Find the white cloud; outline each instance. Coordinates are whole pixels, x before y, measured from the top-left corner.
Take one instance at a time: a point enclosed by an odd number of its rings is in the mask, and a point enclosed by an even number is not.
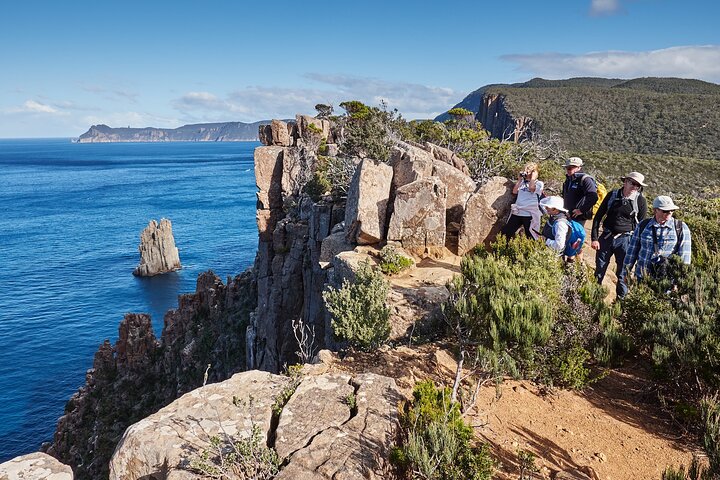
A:
[[[45,104],[32,100],[26,100],[21,107],[17,108],[11,110],[12,113],[36,113],[57,114],[60,112],[56,109],[49,105]]]
[[[611,15],[616,13],[620,11],[620,0],[591,0],[590,14],[594,16]]]
[[[462,95],[448,88],[432,87],[404,82],[391,82],[373,78],[342,75],[329,75],[312,73],[304,76],[308,79],[320,85],[316,88],[289,88],[258,86],[253,86],[231,92],[224,99],[207,92],[190,92],[175,100],[172,105],[192,121],[227,121],[229,115],[237,116],[239,120],[250,121],[271,118],[291,118],[297,113],[314,114],[314,106],[319,103],[333,104],[336,108],[344,100],[359,100],[375,107],[384,99],[390,108],[396,108],[407,118],[430,118],[444,111],[457,101]]]
[[[577,76],[593,76],[627,78],[654,76],[691,78],[720,83],[720,45],[706,45],[702,46],[682,46],[643,52],[610,51],[602,52],[592,52],[578,55],[557,53],[503,55],[501,59],[517,64],[520,71],[528,72],[532,75],[553,79]]]

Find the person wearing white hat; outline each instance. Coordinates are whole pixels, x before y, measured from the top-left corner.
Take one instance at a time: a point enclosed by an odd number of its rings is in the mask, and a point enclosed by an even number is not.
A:
[[[627,293],[628,289],[625,279],[625,272],[623,266],[629,243],[630,237],[635,228],[647,215],[647,203],[645,198],[642,194],[642,188],[647,185],[644,182],[644,175],[638,172],[631,172],[620,179],[623,183],[622,187],[612,191],[603,199],[594,217],[591,234],[591,248],[597,250],[596,259],[595,275],[597,282],[601,284],[613,256],[617,266],[617,277],[616,294],[618,298],[623,298]],[[603,233],[599,235],[601,221],[603,225]]]
[[[545,208],[550,217],[543,228],[542,235],[545,240],[545,244],[560,254],[564,252],[569,231],[569,223],[567,217],[568,210],[564,207],[562,198],[558,196],[550,196],[541,200],[540,205]]]
[[[566,179],[562,188],[562,194],[564,202],[564,206],[568,211],[568,217],[578,222],[584,226],[585,221],[592,217],[592,210],[599,197],[597,191],[597,185],[595,180],[592,176],[580,171],[584,163],[580,157],[569,157],[566,161],[565,165],[566,173]]]
[[[683,222],[673,218],[673,212],[679,208],[669,196],[660,195],[653,202],[653,216],[641,222],[634,231],[630,239],[624,262],[625,273],[629,272],[635,264],[635,276],[640,279],[647,275],[658,278],[664,275],[667,258],[673,255],[678,255],[685,264],[691,264],[691,233],[687,225]]]

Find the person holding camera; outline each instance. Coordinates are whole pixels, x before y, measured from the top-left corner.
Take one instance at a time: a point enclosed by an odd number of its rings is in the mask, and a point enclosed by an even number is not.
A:
[[[669,196],[658,196],[653,202],[653,216],[641,222],[632,233],[624,262],[624,267],[626,275],[635,264],[635,275],[639,280],[646,276],[658,278],[663,276],[666,269],[668,258],[672,255],[678,255],[685,264],[691,264],[691,233],[687,225],[683,222],[673,218],[673,212],[679,208]]]
[[[518,229],[522,226],[527,237],[534,239],[538,237],[540,224],[541,214],[539,207],[539,202],[543,191],[544,185],[542,181],[538,180],[538,167],[536,163],[529,163],[519,172],[517,181],[513,188],[513,194],[517,195],[516,201],[511,207],[511,214],[507,222],[501,231],[506,237],[511,238],[517,233]]]

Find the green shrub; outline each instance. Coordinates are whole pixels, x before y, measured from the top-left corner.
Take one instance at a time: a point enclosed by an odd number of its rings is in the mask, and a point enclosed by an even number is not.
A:
[[[703,412],[704,428],[703,445],[709,460],[709,469],[710,473],[716,475],[716,478],[720,478],[720,394],[716,394],[705,398],[701,404]]]
[[[581,390],[590,383],[590,369],[585,366],[587,361],[591,358],[591,353],[578,345],[570,350],[562,353],[557,360],[557,377],[561,386],[567,387],[572,389]]]
[[[209,446],[200,453],[199,457],[191,460],[189,465],[191,470],[208,478],[221,479],[256,480],[268,480],[274,478],[279,471],[281,462],[275,450],[266,446],[260,429],[257,425],[253,425],[251,435],[247,438],[236,440],[214,436],[210,438]]]
[[[412,266],[414,262],[412,259],[399,252],[394,246],[387,246],[383,247],[380,253],[381,261],[379,266],[382,272],[387,275],[394,275]]]
[[[391,458],[403,476],[410,478],[462,480],[467,479],[482,480],[491,479],[495,466],[486,444],[478,448],[472,446],[472,429],[462,419],[458,403],[451,405],[450,400],[451,393],[449,388],[439,389],[430,380],[416,384],[413,393],[413,403],[405,406],[401,416],[402,444],[394,449]]]
[[[609,338],[613,326],[612,313],[602,300],[604,294],[584,265],[579,262],[567,266],[549,249],[540,242],[518,236],[509,241],[501,236],[489,252],[479,251],[477,255],[464,258],[461,264],[461,274],[449,284],[450,298],[442,306],[446,319],[457,336],[462,348],[478,348],[473,357],[479,357],[494,370],[491,375],[498,377],[517,369],[524,377],[550,383],[558,383],[578,388],[590,381],[587,365],[591,359],[577,350],[594,351],[598,343]]]
[[[369,107],[358,101],[349,101],[339,104],[348,113],[339,119],[339,122],[343,135],[339,142],[340,151],[347,157],[369,158],[384,162],[389,160],[391,147],[399,134],[399,130],[406,129],[405,122],[396,110],[387,111],[385,104],[381,104],[381,108]]]
[[[323,171],[316,170],[311,179],[304,185],[303,190],[314,202],[320,200],[323,195],[331,190],[332,186],[326,175]]]
[[[331,324],[336,337],[348,341],[351,346],[364,350],[372,350],[384,343],[388,338],[390,333],[389,312],[386,302],[389,286],[381,273],[374,270],[372,266],[367,263],[362,263],[356,273],[356,279],[353,283],[344,280],[341,289],[330,287],[323,293],[326,308],[332,316]]]

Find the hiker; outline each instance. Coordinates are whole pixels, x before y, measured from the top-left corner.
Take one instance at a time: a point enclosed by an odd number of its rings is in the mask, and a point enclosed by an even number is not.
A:
[[[662,195],[653,200],[653,216],[640,222],[630,238],[628,247],[624,262],[624,267],[626,276],[635,263],[635,276],[640,280],[646,275],[656,278],[660,278],[665,275],[668,257],[672,255],[678,255],[685,264],[691,264],[691,233],[687,225],[683,222],[673,218],[673,212],[679,208],[673,201],[671,197]]]
[[[564,251],[569,230],[569,223],[567,219],[567,210],[563,205],[563,198],[556,196],[549,196],[540,201],[540,205],[544,207],[550,217],[543,228],[542,235],[545,240],[545,244],[560,254]]]
[[[625,271],[623,267],[631,235],[637,226],[647,215],[647,203],[645,198],[642,194],[642,188],[646,186],[644,182],[644,175],[638,172],[631,172],[620,179],[623,183],[622,187],[614,190],[603,199],[594,217],[591,234],[591,248],[597,251],[596,260],[595,275],[597,282],[601,284],[613,255],[617,266],[617,278],[616,293],[618,298],[623,298],[627,293],[628,289],[625,279]],[[603,233],[599,235],[601,221],[603,225]]]
[[[542,194],[544,186],[543,182],[538,179],[538,167],[536,163],[528,163],[523,170],[519,172],[517,181],[513,188],[513,194],[517,195],[516,202],[511,205],[511,214],[507,222],[501,231],[506,237],[511,238],[516,234],[521,225],[524,229],[525,235],[530,238],[536,239],[539,235],[541,212],[539,208],[539,204]]]
[[[562,194],[564,202],[564,207],[568,212],[569,217],[584,226],[586,220],[592,218],[592,209],[598,199],[597,185],[593,177],[585,173],[580,171],[583,165],[583,160],[579,157],[571,157],[566,160],[565,166],[566,172],[566,179],[562,188]]]

